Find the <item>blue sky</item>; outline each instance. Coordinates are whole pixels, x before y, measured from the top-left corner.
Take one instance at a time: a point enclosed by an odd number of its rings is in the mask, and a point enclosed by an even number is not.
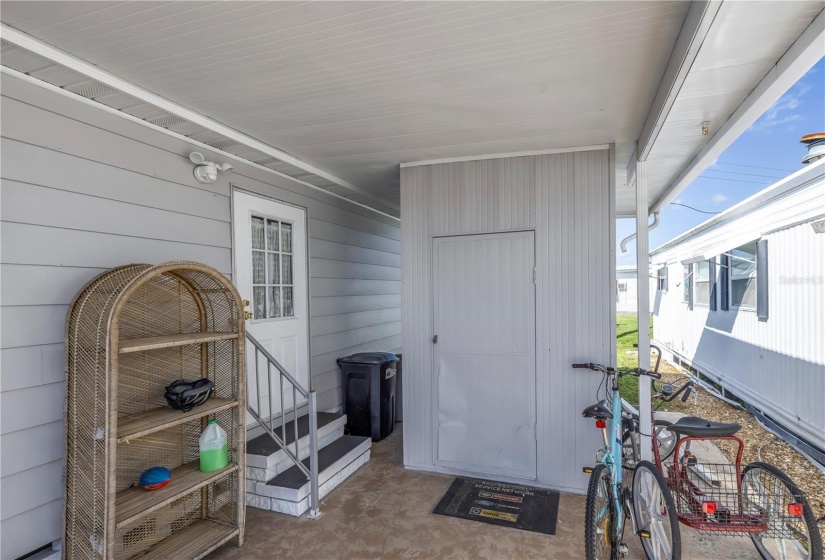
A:
[[[674,200],[701,210],[714,212],[723,211],[802,167],[801,159],[807,151],[799,141],[803,135],[815,132],[825,132],[825,58],[823,58],[778,100],[707,169]],[[670,205],[661,212],[661,224],[650,233],[650,249],[654,248],[710,218],[711,214],[704,214],[680,206]],[[617,223],[617,266],[635,264],[635,243],[629,243],[627,255],[622,255],[619,246],[620,240],[635,232],[635,219],[619,219]]]

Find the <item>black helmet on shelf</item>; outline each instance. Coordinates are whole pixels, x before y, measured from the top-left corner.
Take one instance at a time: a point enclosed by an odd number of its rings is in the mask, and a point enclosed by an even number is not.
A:
[[[183,412],[187,412],[207,401],[212,395],[214,388],[214,384],[210,379],[203,378],[195,381],[177,380],[166,387],[164,396],[170,406],[175,409]]]

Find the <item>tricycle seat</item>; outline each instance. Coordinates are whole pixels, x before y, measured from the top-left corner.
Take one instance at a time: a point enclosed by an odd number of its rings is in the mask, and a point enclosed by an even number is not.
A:
[[[698,417],[683,417],[666,429],[682,436],[693,437],[721,437],[732,436],[741,429],[741,425],[737,423],[722,423],[714,422]]]

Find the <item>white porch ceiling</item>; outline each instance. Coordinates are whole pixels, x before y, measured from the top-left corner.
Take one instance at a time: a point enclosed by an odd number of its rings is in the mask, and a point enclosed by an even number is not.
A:
[[[634,213],[633,190],[623,187],[622,174],[652,103],[688,9],[686,2],[79,2],[5,2],[0,17],[4,23],[110,73],[307,162],[387,202],[383,210],[398,205],[398,165],[402,162],[613,143],[617,144],[618,213]],[[650,203],[654,204],[709,138],[700,135],[700,122],[710,119],[712,132],[730,115],[824,6],[821,1],[797,2],[727,2],[723,5],[648,158]],[[323,187],[343,195],[347,188],[325,183]],[[22,72],[48,74],[49,68],[22,68]]]

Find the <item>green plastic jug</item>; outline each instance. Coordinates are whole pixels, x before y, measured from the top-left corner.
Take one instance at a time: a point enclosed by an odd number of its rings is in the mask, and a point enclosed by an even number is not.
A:
[[[217,471],[227,466],[228,462],[228,453],[227,434],[217,423],[217,419],[211,419],[199,439],[200,470],[203,472],[212,472]]]

